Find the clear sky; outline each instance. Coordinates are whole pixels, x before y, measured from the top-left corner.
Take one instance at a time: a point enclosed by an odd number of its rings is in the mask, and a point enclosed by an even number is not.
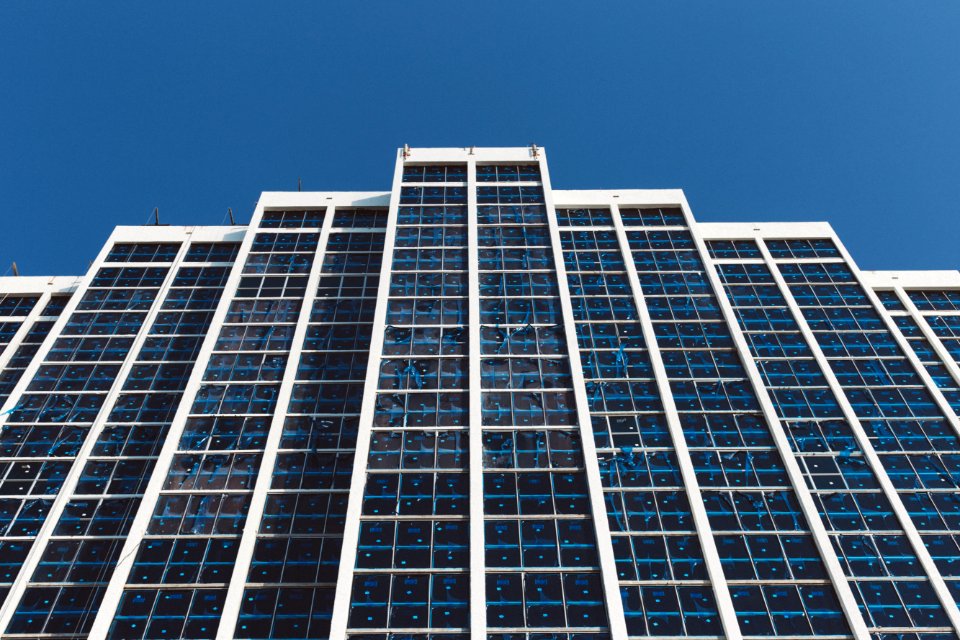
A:
[[[845,2],[417,2],[73,2],[7,1],[0,3],[0,259],[0,274],[13,259],[27,275],[81,274],[115,225],[144,224],[158,205],[163,223],[220,224],[229,206],[245,222],[262,190],[295,190],[300,175],[304,190],[387,190],[397,146],[521,146],[534,142],[547,148],[555,188],[682,188],[701,221],[828,220],[864,268],[960,268],[960,1]]]

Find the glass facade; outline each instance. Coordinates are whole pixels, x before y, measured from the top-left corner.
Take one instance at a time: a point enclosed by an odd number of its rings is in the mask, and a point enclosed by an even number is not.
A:
[[[0,638],[179,638],[414,640],[830,639],[946,640],[960,635],[960,272],[861,272],[827,224],[698,224],[680,191],[553,191],[544,152],[534,148],[401,149],[390,192],[265,193],[247,227],[119,227],[82,278],[0,278]]]

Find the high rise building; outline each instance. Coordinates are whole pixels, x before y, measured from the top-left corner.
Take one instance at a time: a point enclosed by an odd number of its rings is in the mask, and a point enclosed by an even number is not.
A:
[[[248,227],[118,227],[82,278],[0,278],[0,638],[327,638],[359,640],[600,640],[644,637],[947,640],[960,635],[960,272],[861,272],[828,224],[707,224],[695,222],[681,190],[562,191],[552,189],[542,148],[400,149],[390,192],[264,193]]]

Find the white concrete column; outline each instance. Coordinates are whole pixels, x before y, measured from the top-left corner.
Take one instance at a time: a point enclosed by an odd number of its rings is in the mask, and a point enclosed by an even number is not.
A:
[[[475,640],[485,640],[487,624],[486,615],[486,585],[484,507],[483,496],[483,460],[481,383],[479,259],[476,166],[476,160],[470,160],[467,165],[467,179],[468,300],[469,416],[468,429],[469,455],[470,574],[470,635]]]
[[[775,409],[731,304],[704,242],[694,223],[691,229],[709,278],[751,384],[756,394],[776,447],[782,459],[793,489],[845,615],[855,638],[862,640],[870,639],[868,629],[846,577],[795,456],[790,441]],[[765,259],[784,298],[791,307],[791,311],[799,311],[789,291],[785,290],[782,281],[766,248],[762,247]]]
[[[900,498],[867,434],[835,375],[830,364],[795,300],[775,261],[772,257],[763,239],[757,235],[756,240],[803,336],[840,407],[846,421],[850,427],[864,456],[901,526],[948,617],[955,632],[960,633],[960,611],[922,540],[906,508]],[[856,269],[849,256],[845,255],[846,265],[856,273]],[[882,311],[881,315],[889,322],[889,315]],[[879,303],[874,294],[873,302],[877,307]],[[834,237],[834,242],[839,246],[839,240]]]
[[[580,438],[582,443],[585,472],[589,493],[607,612],[611,640],[625,640],[627,636],[626,624],[612,544],[612,540],[603,496],[602,485],[589,408],[589,402],[584,379],[566,271],[564,263],[560,236],[550,183],[545,154],[541,149],[538,159],[542,183],[562,313],[563,323],[576,403]]]
[[[335,208],[327,206],[293,337],[266,440],[257,478],[253,490],[225,600],[217,635],[218,640],[229,640],[234,637],[244,591],[269,490],[273,479],[274,469],[292,392],[294,386],[311,314],[324,261],[326,247],[333,221]]]
[[[618,205],[613,202],[610,206],[620,250],[624,260],[645,342],[650,358],[656,383],[662,402],[668,431],[673,443],[696,531],[717,605],[718,612],[726,638],[733,640],[739,640],[742,636],[715,542],[690,453],[685,439],[669,381],[645,299]]]
[[[403,160],[402,151],[398,151],[388,213],[388,220],[384,239],[383,258],[378,286],[377,301],[372,324],[372,334],[360,414],[354,465],[351,479],[342,549],[340,558],[329,640],[345,640],[349,616],[363,497],[367,472],[371,436],[386,325],[385,321],[388,301],[398,214],[400,190],[403,172]]]
[[[146,314],[93,423],[89,427],[84,440],[61,486],[0,611],[0,629],[6,629],[34,572],[66,506],[73,497],[74,491],[94,447],[99,438],[132,367],[169,292],[179,267],[188,249],[190,237],[189,233],[181,233],[175,240],[181,243],[178,253],[170,264],[162,285],[158,290],[150,308]],[[115,232],[90,268],[82,286],[70,301],[19,382],[8,403],[19,397],[29,383],[86,292],[96,274],[101,268],[114,242]],[[118,266],[130,266],[129,262]]]

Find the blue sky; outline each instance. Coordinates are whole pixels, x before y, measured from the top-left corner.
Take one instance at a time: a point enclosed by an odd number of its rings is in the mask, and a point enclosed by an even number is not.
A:
[[[158,205],[164,223],[220,224],[229,206],[245,222],[262,190],[294,190],[300,175],[305,190],[388,189],[397,146],[518,146],[534,142],[548,149],[555,188],[683,188],[698,219],[705,221],[830,220],[863,268],[956,268],[960,266],[960,8],[956,0],[919,2],[602,2],[579,2],[387,3],[267,2],[61,3],[11,0],[0,4],[0,115],[0,272],[15,259],[25,275],[82,273],[115,224],[144,224]]]

